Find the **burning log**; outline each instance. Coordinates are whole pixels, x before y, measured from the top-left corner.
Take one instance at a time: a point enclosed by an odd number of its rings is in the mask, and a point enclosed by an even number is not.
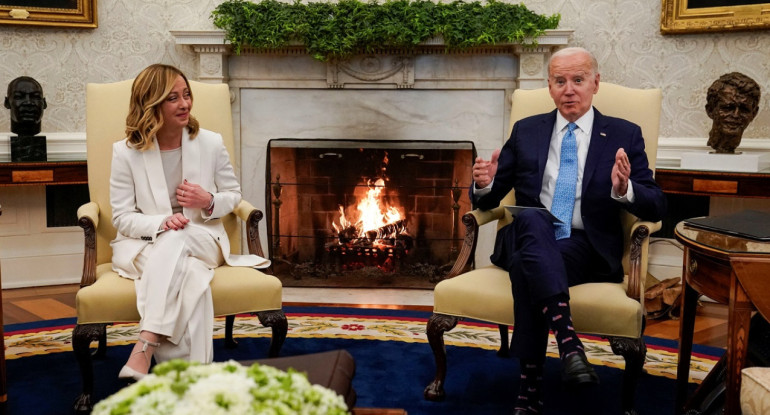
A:
[[[374,229],[366,232],[366,235],[369,240],[372,241],[379,239],[388,239],[395,238],[399,234],[406,229],[406,220],[402,219],[383,226],[377,229]]]
[[[355,226],[348,226],[340,231],[338,234],[338,238],[341,244],[347,244],[358,237],[358,232]]]

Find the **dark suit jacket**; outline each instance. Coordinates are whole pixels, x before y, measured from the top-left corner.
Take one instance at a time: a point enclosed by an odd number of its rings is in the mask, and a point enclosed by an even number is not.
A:
[[[649,168],[640,127],[623,119],[605,116],[594,108],[595,114],[593,127],[583,175],[581,206],[583,224],[588,238],[598,252],[606,261],[609,280],[620,281],[623,277],[621,260],[623,252],[623,235],[620,210],[625,209],[643,220],[657,221],[662,219],[666,208],[666,199],[653,177],[653,173]],[[475,199],[475,207],[487,210],[498,206],[501,200],[513,187],[518,205],[542,207],[540,195],[553,127],[556,120],[556,110],[549,113],[533,116],[520,120],[514,125],[511,136],[501,150],[498,167],[490,193]],[[631,176],[635,197],[634,203],[629,205],[613,200],[611,196],[611,174],[617,150],[622,147],[628,155],[631,166]]]

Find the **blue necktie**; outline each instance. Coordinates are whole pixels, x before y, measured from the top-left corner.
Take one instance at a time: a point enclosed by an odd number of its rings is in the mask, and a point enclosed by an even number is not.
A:
[[[570,237],[572,217],[574,206],[578,172],[577,153],[577,145],[574,131],[578,126],[574,123],[569,123],[567,127],[568,129],[562,140],[559,170],[557,178],[551,210],[552,214],[563,222],[560,224],[556,224],[555,232],[556,240]]]

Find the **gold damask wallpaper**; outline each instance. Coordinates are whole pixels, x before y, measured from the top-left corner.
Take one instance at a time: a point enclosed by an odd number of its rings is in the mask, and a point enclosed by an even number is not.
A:
[[[575,30],[571,44],[585,47],[595,52],[598,58],[603,80],[632,87],[657,87],[662,89],[664,98],[661,128],[661,141],[671,137],[706,137],[712,123],[704,109],[707,86],[725,72],[739,71],[755,79],[764,89],[770,79],[770,32],[761,31],[676,35],[661,35],[660,30],[661,2],[646,0],[523,0],[524,5],[542,14],[562,14],[561,27]],[[93,29],[57,29],[0,25],[0,89],[5,97],[5,87],[11,79],[21,75],[32,76],[42,84],[48,104],[43,120],[43,132],[80,132],[85,130],[85,84],[89,82],[111,82],[132,77],[150,63],[161,62],[176,65],[193,78],[197,77],[195,55],[187,48],[175,45],[169,30],[214,30],[209,14],[221,0],[99,0],[98,5],[99,28]],[[770,137],[770,112],[767,89],[763,91],[759,114],[743,135],[745,139]],[[10,131],[9,113],[1,107],[0,131]]]

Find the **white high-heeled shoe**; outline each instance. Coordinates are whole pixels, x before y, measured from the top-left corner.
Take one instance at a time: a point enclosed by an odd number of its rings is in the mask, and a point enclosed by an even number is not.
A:
[[[146,373],[142,373],[135,370],[131,368],[124,364],[118,375],[119,379],[132,379],[137,382],[147,375]],[[142,353],[145,357],[148,363],[148,369],[151,363],[151,358],[147,356],[146,352],[149,346],[156,347],[160,346],[160,342],[151,342],[141,337],[137,338],[143,343],[142,349],[139,351],[133,352],[129,358],[135,354]]]

